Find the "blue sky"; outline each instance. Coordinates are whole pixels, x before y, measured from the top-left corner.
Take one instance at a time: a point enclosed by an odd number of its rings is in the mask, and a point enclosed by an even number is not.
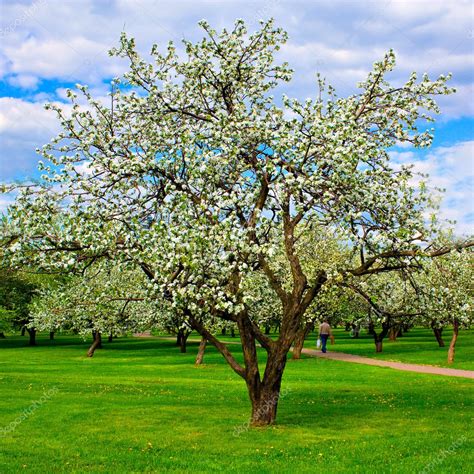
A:
[[[35,147],[41,146],[57,133],[58,125],[53,114],[42,109],[46,101],[65,102],[65,89],[79,83],[87,84],[97,97],[106,97],[110,79],[124,72],[125,63],[108,56],[107,51],[117,44],[121,30],[136,38],[139,49],[146,55],[153,43],[165,45],[168,40],[197,39],[203,35],[196,22],[205,17],[216,29],[232,25],[236,18],[244,18],[252,29],[257,27],[259,19],[275,18],[277,24],[288,31],[290,38],[281,55],[295,70],[294,80],[283,92],[302,99],[315,95],[315,73],[320,72],[342,95],[354,92],[356,83],[366,75],[372,64],[392,47],[396,53],[398,66],[391,79],[395,82],[404,80],[414,70],[432,75],[453,72],[452,84],[459,92],[440,100],[442,112],[435,125],[435,140],[432,148],[422,153],[406,148],[393,151],[394,159],[401,162],[412,162],[419,171],[430,174],[432,185],[447,188],[440,216],[457,220],[457,233],[473,233],[474,224],[474,60],[473,6],[469,0],[353,1],[285,1],[281,0],[235,1],[86,0],[45,0],[25,1],[1,0],[0,17],[0,181],[22,180],[37,176]],[[0,211],[6,208],[9,198],[0,195]]]

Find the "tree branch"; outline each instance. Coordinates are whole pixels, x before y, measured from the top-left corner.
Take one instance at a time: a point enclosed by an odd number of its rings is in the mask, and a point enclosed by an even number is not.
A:
[[[240,376],[245,379],[246,372],[244,368],[237,362],[229,350],[226,345],[221,342],[204,327],[203,324],[192,316],[189,311],[185,311],[186,315],[188,318],[192,327],[199,332],[201,336],[206,338],[209,342],[217,348],[217,349],[223,356],[227,362],[236,373]]]

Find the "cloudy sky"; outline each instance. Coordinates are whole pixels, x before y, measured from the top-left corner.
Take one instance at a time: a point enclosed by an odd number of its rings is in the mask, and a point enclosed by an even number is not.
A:
[[[315,96],[315,72],[321,72],[341,95],[355,91],[355,84],[365,76],[373,63],[392,47],[396,52],[398,67],[391,79],[396,82],[408,77],[410,71],[427,72],[432,76],[453,72],[452,84],[458,92],[441,100],[442,113],[436,124],[436,137],[432,148],[423,152],[409,149],[393,150],[396,161],[416,163],[418,171],[430,174],[433,185],[447,188],[441,216],[457,220],[457,233],[473,233],[474,224],[474,89],[473,48],[474,40],[473,9],[471,0],[353,1],[323,0],[290,1],[276,0],[250,1],[111,0],[44,0],[28,1],[0,0],[0,181],[23,180],[37,176],[35,148],[44,144],[58,132],[58,126],[53,114],[42,109],[46,101],[65,102],[65,89],[77,83],[87,84],[96,96],[105,97],[109,89],[110,80],[123,72],[124,63],[108,57],[107,51],[117,44],[121,30],[135,37],[140,50],[147,53],[152,43],[166,44],[168,40],[197,39],[203,35],[196,23],[205,17],[215,28],[230,27],[236,18],[244,18],[252,29],[258,26],[258,20],[272,18],[289,32],[290,40],[280,55],[295,69],[294,79],[284,92],[300,98]],[[8,198],[0,196],[0,210],[5,208]]]

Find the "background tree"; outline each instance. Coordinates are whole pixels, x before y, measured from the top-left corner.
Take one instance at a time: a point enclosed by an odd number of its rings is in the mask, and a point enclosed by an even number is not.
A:
[[[30,309],[30,305],[35,297],[38,293],[41,287],[46,287],[52,283],[52,278],[47,275],[42,275],[24,271],[16,271],[6,267],[0,269],[0,332],[4,333],[14,331],[12,330],[26,329],[29,335],[29,346],[35,346],[37,329],[32,323],[32,317]]]
[[[448,351],[448,363],[454,362],[455,354],[455,348],[460,328],[470,326],[474,320],[474,255],[471,249],[464,249],[444,255],[440,258],[426,260],[421,270],[414,281],[414,287],[416,291],[417,301],[423,316],[423,320],[426,324],[439,331],[448,325],[452,326],[453,332]],[[441,332],[439,332],[437,338],[440,347]]]
[[[62,283],[41,291],[30,306],[32,319],[29,325],[44,331],[71,331],[85,338],[93,334],[93,341],[87,356],[92,357],[96,349],[101,347],[102,334],[125,334],[150,328],[156,323],[159,314],[156,302],[149,300],[143,290],[143,273],[132,270],[123,266],[118,266],[105,260],[87,268],[82,274],[69,276]]]
[[[422,314],[417,298],[408,276],[410,269],[403,270],[367,276],[354,282],[346,281],[345,286],[350,289],[360,298],[365,301],[369,310],[366,318],[369,330],[374,339],[376,352],[382,352],[384,339],[388,336],[394,341],[403,324],[415,322]],[[381,329],[377,333],[377,328]]]

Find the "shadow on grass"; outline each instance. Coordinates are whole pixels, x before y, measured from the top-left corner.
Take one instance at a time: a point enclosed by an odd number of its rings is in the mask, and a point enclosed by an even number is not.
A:
[[[156,358],[171,362],[175,365],[188,365],[193,366],[199,342],[189,341],[187,345],[187,353],[181,353],[179,348],[172,339],[139,338],[130,336],[117,338],[110,342],[104,340],[101,349],[97,349],[92,359],[95,360],[99,359],[104,363],[117,359],[121,360],[128,358],[145,363]],[[74,352],[81,357],[87,358],[87,351],[92,341],[91,339],[85,341],[77,336],[57,336],[53,341],[47,336],[40,335],[37,339],[37,346],[28,346],[28,337],[13,336],[0,340],[0,350],[21,350],[22,355],[38,355],[42,353],[47,357],[50,352],[60,358],[60,351]],[[220,363],[222,357],[213,346],[206,347],[205,362],[211,364]],[[240,345],[231,346],[231,350],[236,356],[237,360],[240,360]]]

